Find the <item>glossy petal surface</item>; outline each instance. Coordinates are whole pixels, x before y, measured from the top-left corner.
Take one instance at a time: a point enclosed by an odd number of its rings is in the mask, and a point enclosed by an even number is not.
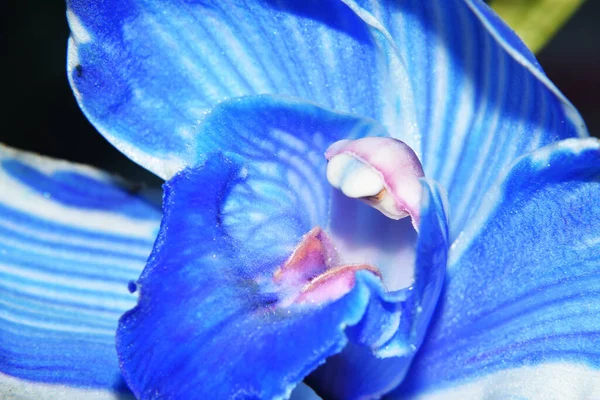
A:
[[[413,93],[419,131],[421,135],[421,160],[427,177],[439,182],[448,189],[451,214],[451,238],[455,239],[466,226],[481,203],[485,194],[518,156],[560,139],[587,135],[583,122],[575,109],[546,77],[532,55],[517,37],[481,0],[436,0],[430,1],[412,0],[392,1],[346,0],[348,4],[375,30],[380,32],[392,42],[400,60],[405,65]],[[405,140],[404,132],[389,130],[392,136]]]
[[[121,314],[135,304],[136,297],[127,291],[128,282],[137,278],[144,265],[157,232],[160,213],[117,180],[93,169],[20,152],[0,146],[0,397],[41,399],[108,398],[128,392],[120,375],[114,344],[117,321]]]
[[[420,157],[427,176],[448,188],[452,212],[451,238],[455,238],[476,211],[485,193],[516,157],[559,139],[588,135],[579,114],[547,78],[521,40],[479,0],[332,1],[320,2],[268,1],[212,2],[208,1],[172,2],[166,5],[147,0],[114,0],[97,3],[70,1],[69,7],[72,35],[69,60],[72,85],[84,111],[106,137],[137,162],[166,179],[196,160],[190,144],[200,140],[198,126],[218,102],[245,95],[276,94],[295,97],[332,109],[378,120],[392,135],[410,145]]]
[[[192,1],[115,0],[99,2],[73,0],[68,2],[68,13],[72,34],[69,46],[69,77],[80,105],[88,117],[105,137],[135,161],[164,178],[170,177],[185,165],[193,165],[188,145],[197,139],[198,125],[215,105],[227,99],[256,94],[279,94],[298,98],[340,111],[410,126],[410,114],[399,120],[397,105],[402,92],[391,82],[388,63],[364,23],[344,4],[336,0],[296,2],[292,0]]]
[[[275,283],[274,276],[303,236],[315,226],[327,224],[332,190],[326,182],[324,150],[339,137],[355,137],[385,132],[375,123],[329,112],[313,106],[261,97],[230,102],[216,110],[203,124],[203,141],[197,146],[203,165],[183,171],[168,182],[162,230],[149,263],[139,281],[141,296],[137,307],[122,318],[118,338],[118,348],[126,379],[137,395],[144,399],[154,395],[182,397],[204,393],[226,398],[237,395],[264,398],[284,395],[328,357],[342,350],[348,340],[376,351],[380,357],[398,355],[410,357],[418,345],[440,290],[445,264],[447,245],[446,217],[441,195],[433,185],[425,184],[424,225],[420,241],[419,274],[414,289],[387,293],[378,277],[367,271],[356,272],[354,285],[347,295],[334,301],[310,303],[290,303]],[[380,393],[382,383],[361,388],[366,393]],[[412,267],[394,263],[381,268]]]
[[[445,388],[453,390],[460,384],[468,384],[472,391],[463,393],[506,393],[509,388],[515,388],[514,396],[524,393],[548,393],[532,385],[547,385],[543,377],[552,377],[552,370],[574,375],[563,375],[556,377],[569,385],[578,381],[578,373],[591,378],[590,382],[583,382],[581,390],[594,390],[593,380],[600,368],[600,313],[599,290],[600,259],[598,254],[600,211],[596,204],[600,194],[600,144],[596,139],[576,140],[572,139],[546,147],[520,159],[514,166],[504,182],[488,197],[486,206],[479,212],[491,214],[490,220],[472,226],[466,234],[471,235],[453,246],[449,273],[439,309],[432,320],[429,333],[398,394],[422,394]],[[493,377],[503,375],[507,377],[506,386],[504,380]]]

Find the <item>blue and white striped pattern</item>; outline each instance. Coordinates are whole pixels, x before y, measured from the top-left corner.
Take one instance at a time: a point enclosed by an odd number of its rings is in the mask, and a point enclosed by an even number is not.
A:
[[[243,184],[235,185],[220,210],[222,224],[233,238],[245,244],[248,257],[281,264],[297,245],[301,237],[317,225],[327,229],[334,241],[344,263],[377,265],[381,271],[388,289],[395,290],[409,286],[412,282],[417,238],[409,220],[399,222],[385,217],[378,211],[356,200],[347,198],[331,187],[326,179],[326,161],[324,153],[330,144],[338,140],[387,135],[385,129],[373,121],[328,111],[312,105],[270,96],[257,96],[231,100],[220,105],[205,120],[199,133],[202,140],[196,144],[196,164],[202,164],[210,153],[221,152],[245,165],[242,174]]]
[[[386,56],[378,47],[366,25],[339,0],[281,1],[241,0],[192,1],[114,0],[98,2],[69,0],[68,15],[72,33],[69,43],[69,77],[80,106],[102,134],[133,160],[164,178],[168,178],[190,162],[189,144],[197,139],[198,125],[215,105],[225,100],[247,95],[276,94],[295,97],[335,110],[378,119],[385,115],[386,124],[412,129],[412,113],[405,110],[411,107],[408,101],[400,100],[402,93],[392,81]],[[394,70],[394,80],[400,74]]]
[[[239,161],[244,167],[242,174],[243,184],[233,186],[220,211],[223,226],[233,238],[245,244],[246,251],[256,251],[261,254],[247,254],[249,258],[257,257],[265,261],[280,263],[286,259],[273,259],[269,254],[286,257],[291,253],[302,236],[316,226],[327,227],[330,220],[332,189],[326,179],[326,161],[324,154],[329,144],[341,139],[384,135],[386,130],[372,120],[362,119],[328,111],[312,105],[268,96],[257,96],[231,100],[217,107],[203,124],[199,133],[201,138],[195,146],[197,164],[202,164],[210,154],[221,152]]]
[[[439,182],[448,189],[451,214],[451,238],[455,238],[466,225],[479,206],[486,192],[517,157],[556,140],[587,135],[582,119],[574,108],[545,76],[533,56],[511,30],[480,0],[402,0],[398,1],[372,0],[343,0],[367,22],[393,40],[400,59],[406,66],[412,89],[422,141],[422,161],[426,176]],[[392,135],[403,139],[407,135],[392,131]]]
[[[69,399],[78,398],[112,398],[127,392],[119,371],[114,342],[117,322],[122,313],[136,304],[137,296],[128,292],[128,283],[138,277],[150,252],[158,227],[161,212],[146,203],[113,178],[91,168],[40,157],[0,146],[0,397]]]
[[[218,102],[241,96],[260,94],[279,94],[303,99],[331,109],[377,119],[390,133],[412,146],[422,159],[427,176],[447,186],[452,213],[451,238],[455,238],[469,220],[487,190],[516,157],[558,139],[586,135],[584,124],[576,111],[545,76],[524,44],[479,0],[405,0],[393,2],[376,0],[309,2],[282,1],[276,2],[240,1],[156,3],[149,0],[114,0],[106,2],[69,2],[69,16],[72,32],[69,54],[70,79],[80,105],[97,128],[122,151],[137,162],[165,178],[195,161],[189,145],[197,140],[199,124]]]
[[[446,286],[426,338],[398,395],[425,395],[441,389],[469,385],[476,392],[500,375],[518,380],[518,371],[546,376],[557,371],[580,372],[593,377],[600,366],[598,280],[600,264],[596,251],[600,216],[594,202],[599,196],[600,155],[598,141],[570,139],[512,162],[520,156],[559,140],[587,135],[579,114],[549,81],[520,40],[480,0],[201,1],[158,3],[148,0],[115,0],[92,2],[69,1],[69,18],[73,34],[69,46],[69,76],[80,106],[101,132],[131,158],[165,178],[192,164],[204,167],[185,169],[170,197],[181,199],[166,207],[171,219],[142,278],[147,293],[121,323],[119,347],[127,378],[138,395],[198,393],[199,387],[213,394],[283,395],[325,357],[339,351],[345,342],[339,327],[357,322],[364,311],[367,282],[341,301],[312,313],[282,318],[255,312],[275,301],[260,291],[256,276],[281,262],[304,232],[329,220],[330,196],[324,185],[324,161],[318,154],[336,140],[358,134],[384,134],[368,117],[378,121],[391,135],[409,143],[420,156],[427,176],[449,189],[451,231],[431,250],[445,250],[449,238],[454,241]],[[332,391],[372,394],[385,392],[402,376],[381,374],[378,381],[342,383]],[[359,117],[325,119],[326,130],[299,120],[327,117],[323,110],[308,103]],[[239,369],[243,363],[258,363],[280,375],[261,376],[265,369]],[[54,197],[62,206],[81,207],[77,196]],[[417,291],[431,290],[436,299],[440,285],[418,287]],[[411,310],[432,311],[434,300]],[[127,218],[137,218],[138,207],[126,210]],[[290,353],[289,340],[303,344]],[[501,186],[498,180],[505,173],[509,177]],[[21,278],[45,277],[38,272]],[[29,185],[38,179],[20,178]],[[389,360],[372,368],[385,368]]]
[[[503,184],[495,189],[486,200],[487,204],[480,212],[490,217],[468,230],[464,247],[451,260],[444,293],[427,335],[399,394],[418,394],[446,390],[459,390],[462,385],[470,385],[471,390],[504,393],[509,389],[502,380],[492,378],[501,371],[509,377],[517,399],[521,390],[527,389],[526,393],[535,393],[534,384],[545,385],[549,382],[539,378],[558,371],[568,374],[577,374],[582,371],[595,382],[581,382],[582,387],[598,392],[597,378],[600,367],[600,251],[600,209],[597,205],[600,197],[600,141],[593,139],[569,139],[541,149],[518,160]],[[552,377],[566,382],[579,382],[580,375]],[[537,388],[539,393],[531,398],[544,398],[545,388]],[[520,376],[516,373],[521,367],[526,373]]]

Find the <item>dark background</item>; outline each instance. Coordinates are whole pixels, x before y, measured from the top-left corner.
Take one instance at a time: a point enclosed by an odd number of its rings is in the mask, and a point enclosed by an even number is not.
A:
[[[66,59],[66,45],[69,32],[65,16],[65,2],[58,0],[0,0],[1,23],[0,28],[0,49],[2,49],[3,104],[0,125],[0,141],[14,147],[33,151],[50,156],[93,165],[135,181],[143,181],[153,186],[159,184],[160,180],[127,159],[102,138],[88,122],[78,108],[67,82],[65,69]],[[588,0],[545,49],[538,55],[539,61],[549,76],[581,112],[592,135],[600,137],[600,1]]]

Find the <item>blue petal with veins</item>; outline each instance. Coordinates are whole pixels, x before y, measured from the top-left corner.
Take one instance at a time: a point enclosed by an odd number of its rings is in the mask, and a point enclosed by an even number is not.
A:
[[[232,195],[228,197],[220,211],[224,227],[232,237],[247,244],[248,257],[264,257],[278,263],[282,263],[281,255],[290,253],[303,235],[315,226],[326,227],[329,219],[332,190],[326,180],[326,161],[323,155],[329,144],[344,137],[357,138],[367,136],[382,136],[387,135],[384,129],[374,121],[327,111],[312,105],[270,96],[259,96],[236,99],[222,104],[203,122],[199,136],[203,139],[194,145],[197,162],[202,163],[211,152],[223,151],[243,160],[245,180],[232,188]]]
[[[320,394],[325,398],[335,398],[342,399],[351,398],[378,397],[393,389],[401,382],[408,370],[415,352],[420,346],[437,303],[445,275],[446,251],[448,245],[447,218],[444,194],[429,183],[424,183],[427,194],[421,209],[422,215],[416,253],[414,285],[409,289],[404,309],[394,335],[374,353],[374,346],[369,347],[358,345],[354,342],[349,343],[342,352],[332,357],[308,377],[307,381]],[[369,321],[369,317],[385,314],[380,311],[367,315],[358,326],[364,331],[364,325],[371,323],[371,329],[378,331],[385,330],[388,319]],[[407,346],[406,353],[401,356],[389,356],[396,351],[397,346]],[[368,307],[376,309],[386,305],[382,302],[372,300]]]
[[[195,164],[188,144],[195,141],[198,125],[217,104],[225,100],[247,95],[276,94],[298,98],[340,111],[378,119],[385,114],[390,124],[409,124],[411,115],[400,119],[394,104],[400,93],[390,82],[387,63],[366,26],[347,6],[337,0],[285,1],[180,1],[164,3],[147,0],[116,0],[97,2],[70,0],[67,5],[72,34],[69,45],[69,76],[80,106],[103,135],[132,159],[164,178],[171,176],[185,165]]]
[[[538,385],[548,385],[547,381],[533,378],[547,363],[562,366],[562,378],[577,374],[578,366],[600,369],[600,296],[600,260],[597,249],[599,242],[600,210],[594,201],[600,197],[600,142],[594,139],[578,140],[571,139],[539,150],[517,161],[503,183],[488,197],[491,219],[471,228],[472,239],[465,240],[466,247],[452,250],[460,253],[453,257],[441,302],[426,338],[405,382],[397,394],[424,393],[473,382],[474,394],[478,386],[477,379],[499,371],[531,366],[531,370],[522,374],[522,383],[530,379]],[[488,389],[503,392],[501,380]],[[536,386],[525,386],[527,393],[535,393]]]
[[[126,396],[129,392],[121,376],[114,346],[114,338],[118,317],[135,304],[136,297],[127,293],[127,283],[137,278],[145,263],[158,228],[159,211],[122,186],[118,180],[90,168],[44,158],[0,146],[0,397],[5,398],[58,399],[89,398],[108,399],[118,395]]]
[[[534,57],[521,41],[481,0],[413,0],[391,1],[344,0],[362,19],[392,42],[400,60],[406,66],[412,90],[421,140],[421,160],[427,177],[438,182],[448,190],[451,218],[450,224],[452,241],[464,229],[483,200],[485,194],[518,156],[560,139],[588,135],[583,122],[576,110],[542,72]],[[391,135],[406,141],[402,132],[390,130]]]
[[[519,160],[503,185],[497,179],[505,175],[517,158],[557,140],[588,135],[578,113],[551,83],[526,47],[480,0],[324,1],[197,1],[156,4],[149,0],[112,0],[95,4],[72,0],[68,12],[72,33],[69,46],[69,74],[77,99],[87,116],[109,140],[133,159],[166,179],[184,170],[169,183],[162,232],[141,282],[141,303],[121,321],[119,344],[126,378],[141,397],[192,394],[199,386],[225,397],[285,395],[295,383],[334,353],[327,363],[311,374],[309,381],[322,395],[339,397],[381,395],[401,380],[415,349],[419,347],[439,294],[447,244],[453,242],[449,277],[433,328],[397,396],[429,393],[441,387],[469,383],[483,394],[478,382],[485,373],[553,360],[572,377],[568,364],[598,367],[593,281],[597,260],[586,252],[595,245],[598,219],[588,200],[597,198],[597,143],[568,141]],[[325,182],[323,151],[334,141],[375,135],[390,136],[406,141],[419,155],[427,177],[449,188],[450,232],[446,233],[445,209],[434,185],[426,184],[431,213],[420,235],[372,215],[374,211],[335,196]],[[318,225],[329,229],[345,263],[371,263],[380,267],[387,294],[378,278],[366,271],[357,272],[353,288],[346,296],[309,308],[281,304],[281,293],[265,283],[309,230]],[[399,267],[416,265],[414,277],[399,272]],[[254,362],[265,368],[244,371],[240,365]],[[530,226],[539,226],[541,240],[531,238]],[[575,234],[586,238],[577,248],[570,241]],[[395,290],[413,278],[413,290]]]
[[[225,2],[198,1],[163,4],[139,0],[116,0],[98,3],[69,1],[69,13],[72,31],[69,60],[71,82],[83,110],[104,135],[133,159],[166,179],[186,165],[195,165],[195,154],[188,144],[203,140],[196,136],[198,126],[217,103],[236,97],[260,94],[275,94],[295,97],[338,111],[376,119],[395,137],[409,144],[421,158],[427,176],[448,188],[452,212],[451,238],[456,238],[481,203],[483,196],[516,157],[559,139],[588,135],[579,114],[548,79],[520,40],[479,0],[328,1],[324,2],[263,1]]]
[[[293,248],[266,246],[251,236],[273,229],[273,220],[284,218],[270,239],[296,246],[302,234],[327,220],[327,208],[322,218],[311,219],[310,207],[329,204],[331,188],[326,189],[323,152],[329,143],[316,148],[321,155],[314,167],[311,162],[312,143],[319,143],[321,134],[333,139],[344,132],[365,132],[365,122],[305,105],[264,98],[249,99],[222,106],[207,119],[200,134],[210,142],[218,139],[231,143],[226,154],[205,155],[201,166],[184,170],[167,183],[161,232],[147,267],[139,280],[141,295],[139,305],[122,318],[118,335],[118,347],[125,378],[138,397],[145,398],[156,395],[182,397],[210,395],[225,398],[240,396],[267,398],[284,395],[328,357],[341,351],[348,341],[380,353],[380,357],[402,355],[402,366],[407,365],[419,344],[432,312],[443,281],[448,241],[446,218],[441,195],[435,186],[425,182],[426,200],[422,206],[423,222],[417,248],[416,282],[413,289],[387,292],[378,277],[367,271],[358,271],[345,296],[315,303],[287,302],[287,292],[270,283]],[[304,160],[303,168],[321,168],[323,173],[300,182],[309,188],[322,185],[326,201],[306,204],[308,208],[288,208],[288,200],[272,203],[278,196],[255,195],[256,187],[269,180],[276,194],[291,196],[290,187],[299,198],[306,188],[290,185],[286,180],[296,167],[285,152],[290,140],[282,142],[282,153],[272,144],[286,135],[295,138],[296,156]],[[252,223],[255,231],[248,237],[242,218],[254,218],[240,208],[237,215],[222,211],[231,208],[230,204],[250,205],[250,201],[261,204],[261,213],[276,216],[263,224]],[[390,387],[383,380],[361,389],[365,394],[377,394]],[[378,266],[382,269],[413,267],[398,263]],[[254,157],[241,157],[247,151],[256,152]],[[404,372],[403,368],[392,378],[398,380]],[[247,146],[247,140],[253,140],[257,146]],[[260,164],[275,165],[271,168],[262,168]],[[246,368],[258,363],[262,368]]]
[[[140,188],[133,185],[127,185],[124,181],[120,185],[109,184],[79,173],[70,171],[61,171],[55,172],[50,179],[42,172],[18,159],[7,159],[2,161],[2,169],[11,177],[17,179],[43,196],[51,196],[52,200],[69,207],[94,210],[116,211],[121,214],[136,218],[143,218],[147,216],[149,206],[143,202],[132,202],[131,198]],[[90,193],[95,194],[90,197]]]

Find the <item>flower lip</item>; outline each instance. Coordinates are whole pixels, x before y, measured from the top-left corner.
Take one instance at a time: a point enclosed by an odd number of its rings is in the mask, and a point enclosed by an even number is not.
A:
[[[360,199],[378,210],[391,219],[401,219],[411,215],[413,225],[418,231],[419,217],[419,206],[421,198],[422,187],[419,181],[424,175],[420,161],[414,152],[409,146],[397,139],[382,137],[368,137],[356,140],[342,140],[334,143],[327,149],[325,156],[328,161],[327,172],[327,179],[332,186],[341,190],[347,197]]]
[[[340,264],[336,249],[328,235],[319,227],[315,227],[304,236],[290,257],[273,275],[273,282],[277,287],[276,291],[283,294],[278,306],[285,307],[295,304],[309,303],[320,304],[339,299],[353,288],[355,283],[355,273],[364,270],[372,273],[381,279],[381,273],[376,267],[366,264]]]

